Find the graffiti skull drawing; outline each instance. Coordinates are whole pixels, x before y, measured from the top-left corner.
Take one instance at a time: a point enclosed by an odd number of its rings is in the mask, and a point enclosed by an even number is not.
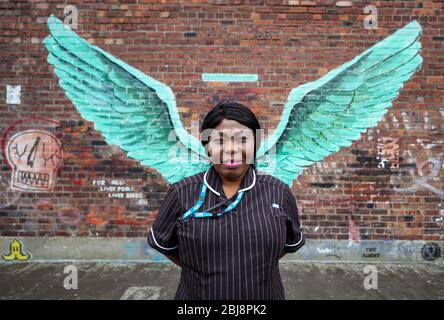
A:
[[[27,130],[18,133],[11,137],[6,147],[6,152],[7,160],[12,168],[11,185],[13,189],[32,191],[52,191],[54,184],[56,172],[61,163],[62,155],[62,147],[60,141],[52,134],[48,132],[40,130]]]

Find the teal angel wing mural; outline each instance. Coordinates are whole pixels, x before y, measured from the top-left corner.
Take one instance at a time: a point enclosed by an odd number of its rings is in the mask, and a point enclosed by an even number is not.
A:
[[[171,184],[184,177],[206,170],[210,163],[206,152],[200,141],[186,131],[181,122],[174,94],[170,87],[150,77],[83,39],[52,15],[48,20],[49,36],[45,38],[44,44],[49,53],[47,61],[54,66],[54,72],[58,76],[60,85],[81,114],[83,118],[94,123],[94,127],[101,133],[107,143],[117,145],[132,158],[139,160],[142,165],[153,167]]]
[[[185,177],[206,170],[211,163],[200,141],[187,132],[180,121],[174,94],[170,88],[84,40],[52,15],[48,20],[50,34],[43,42],[48,51],[48,62],[53,65],[61,86],[83,117],[92,122],[108,143],[120,146],[130,157],[140,161],[142,165],[154,168],[171,184]],[[348,146],[369,128],[373,127],[381,120],[407,80],[420,68],[422,62],[419,39],[422,27],[414,21],[367,50],[350,61],[335,69],[316,81],[299,86],[291,91],[277,129],[261,145],[257,154],[258,169],[274,176],[291,185],[303,169]]]
[[[275,176],[291,186],[293,182],[304,169],[345,147],[349,146],[355,141],[369,128],[376,126],[392,105],[392,101],[397,98],[403,86],[421,66],[420,43],[421,26],[417,22],[413,21],[390,36],[379,42],[350,61],[331,71],[316,81],[299,86],[290,92],[279,124],[275,131],[265,139],[257,154],[258,169]]]

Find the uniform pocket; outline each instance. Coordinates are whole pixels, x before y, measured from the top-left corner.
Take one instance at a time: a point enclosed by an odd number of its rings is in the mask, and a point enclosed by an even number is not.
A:
[[[284,213],[284,209],[280,206],[276,204],[272,204],[270,208],[270,215],[276,217],[287,217],[285,211]]]

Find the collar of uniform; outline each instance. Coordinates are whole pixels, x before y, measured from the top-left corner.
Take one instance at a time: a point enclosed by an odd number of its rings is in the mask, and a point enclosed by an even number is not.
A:
[[[211,191],[220,197],[226,197],[224,194],[220,177],[216,170],[215,171],[214,165],[210,165],[212,166],[205,172],[204,177],[204,182]],[[245,191],[251,189],[255,185],[256,181],[256,172],[251,164],[245,175],[238,191],[238,192]]]

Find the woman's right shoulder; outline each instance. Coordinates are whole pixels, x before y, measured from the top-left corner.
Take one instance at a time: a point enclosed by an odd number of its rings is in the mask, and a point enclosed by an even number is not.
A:
[[[196,174],[186,177],[183,178],[178,181],[171,184],[170,188],[175,189],[179,191],[184,188],[188,187],[192,185],[197,184],[201,185],[203,183],[203,179],[205,172],[206,171],[203,171]]]

